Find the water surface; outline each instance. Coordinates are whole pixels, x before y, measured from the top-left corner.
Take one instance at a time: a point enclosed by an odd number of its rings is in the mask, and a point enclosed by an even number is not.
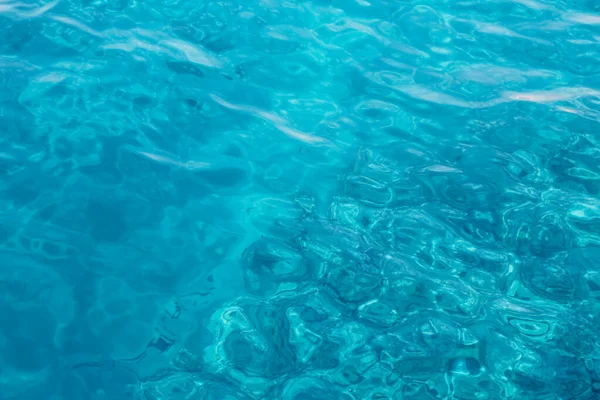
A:
[[[0,398],[10,400],[211,400],[281,399],[285,400],[588,399],[600,397],[600,125],[600,4],[591,0],[394,1],[390,0],[241,1],[0,0]]]

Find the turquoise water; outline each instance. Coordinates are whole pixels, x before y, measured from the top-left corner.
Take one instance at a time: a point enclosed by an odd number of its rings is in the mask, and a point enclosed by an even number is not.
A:
[[[394,1],[390,0],[240,1],[0,0],[0,399],[5,400],[219,400],[598,399],[600,395],[600,2],[589,0]]]

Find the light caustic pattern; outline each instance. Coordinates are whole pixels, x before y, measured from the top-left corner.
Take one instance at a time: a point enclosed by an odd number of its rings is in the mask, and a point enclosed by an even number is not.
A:
[[[600,396],[600,5],[596,0],[243,0],[85,0],[25,1],[0,0],[0,398],[8,400],[208,400],[281,399],[285,400],[594,399]]]

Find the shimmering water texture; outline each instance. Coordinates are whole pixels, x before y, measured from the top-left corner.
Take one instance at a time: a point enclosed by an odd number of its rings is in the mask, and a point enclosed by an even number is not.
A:
[[[0,399],[5,400],[257,400],[600,399],[600,2],[593,0],[313,0],[172,0],[0,0]]]

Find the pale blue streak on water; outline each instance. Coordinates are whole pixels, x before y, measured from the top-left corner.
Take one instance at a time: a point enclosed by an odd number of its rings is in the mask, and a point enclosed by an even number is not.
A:
[[[495,399],[596,399],[600,394],[600,3],[595,0],[290,0],[147,0],[0,0],[0,399],[5,400],[145,400],[342,399],[346,400]]]

